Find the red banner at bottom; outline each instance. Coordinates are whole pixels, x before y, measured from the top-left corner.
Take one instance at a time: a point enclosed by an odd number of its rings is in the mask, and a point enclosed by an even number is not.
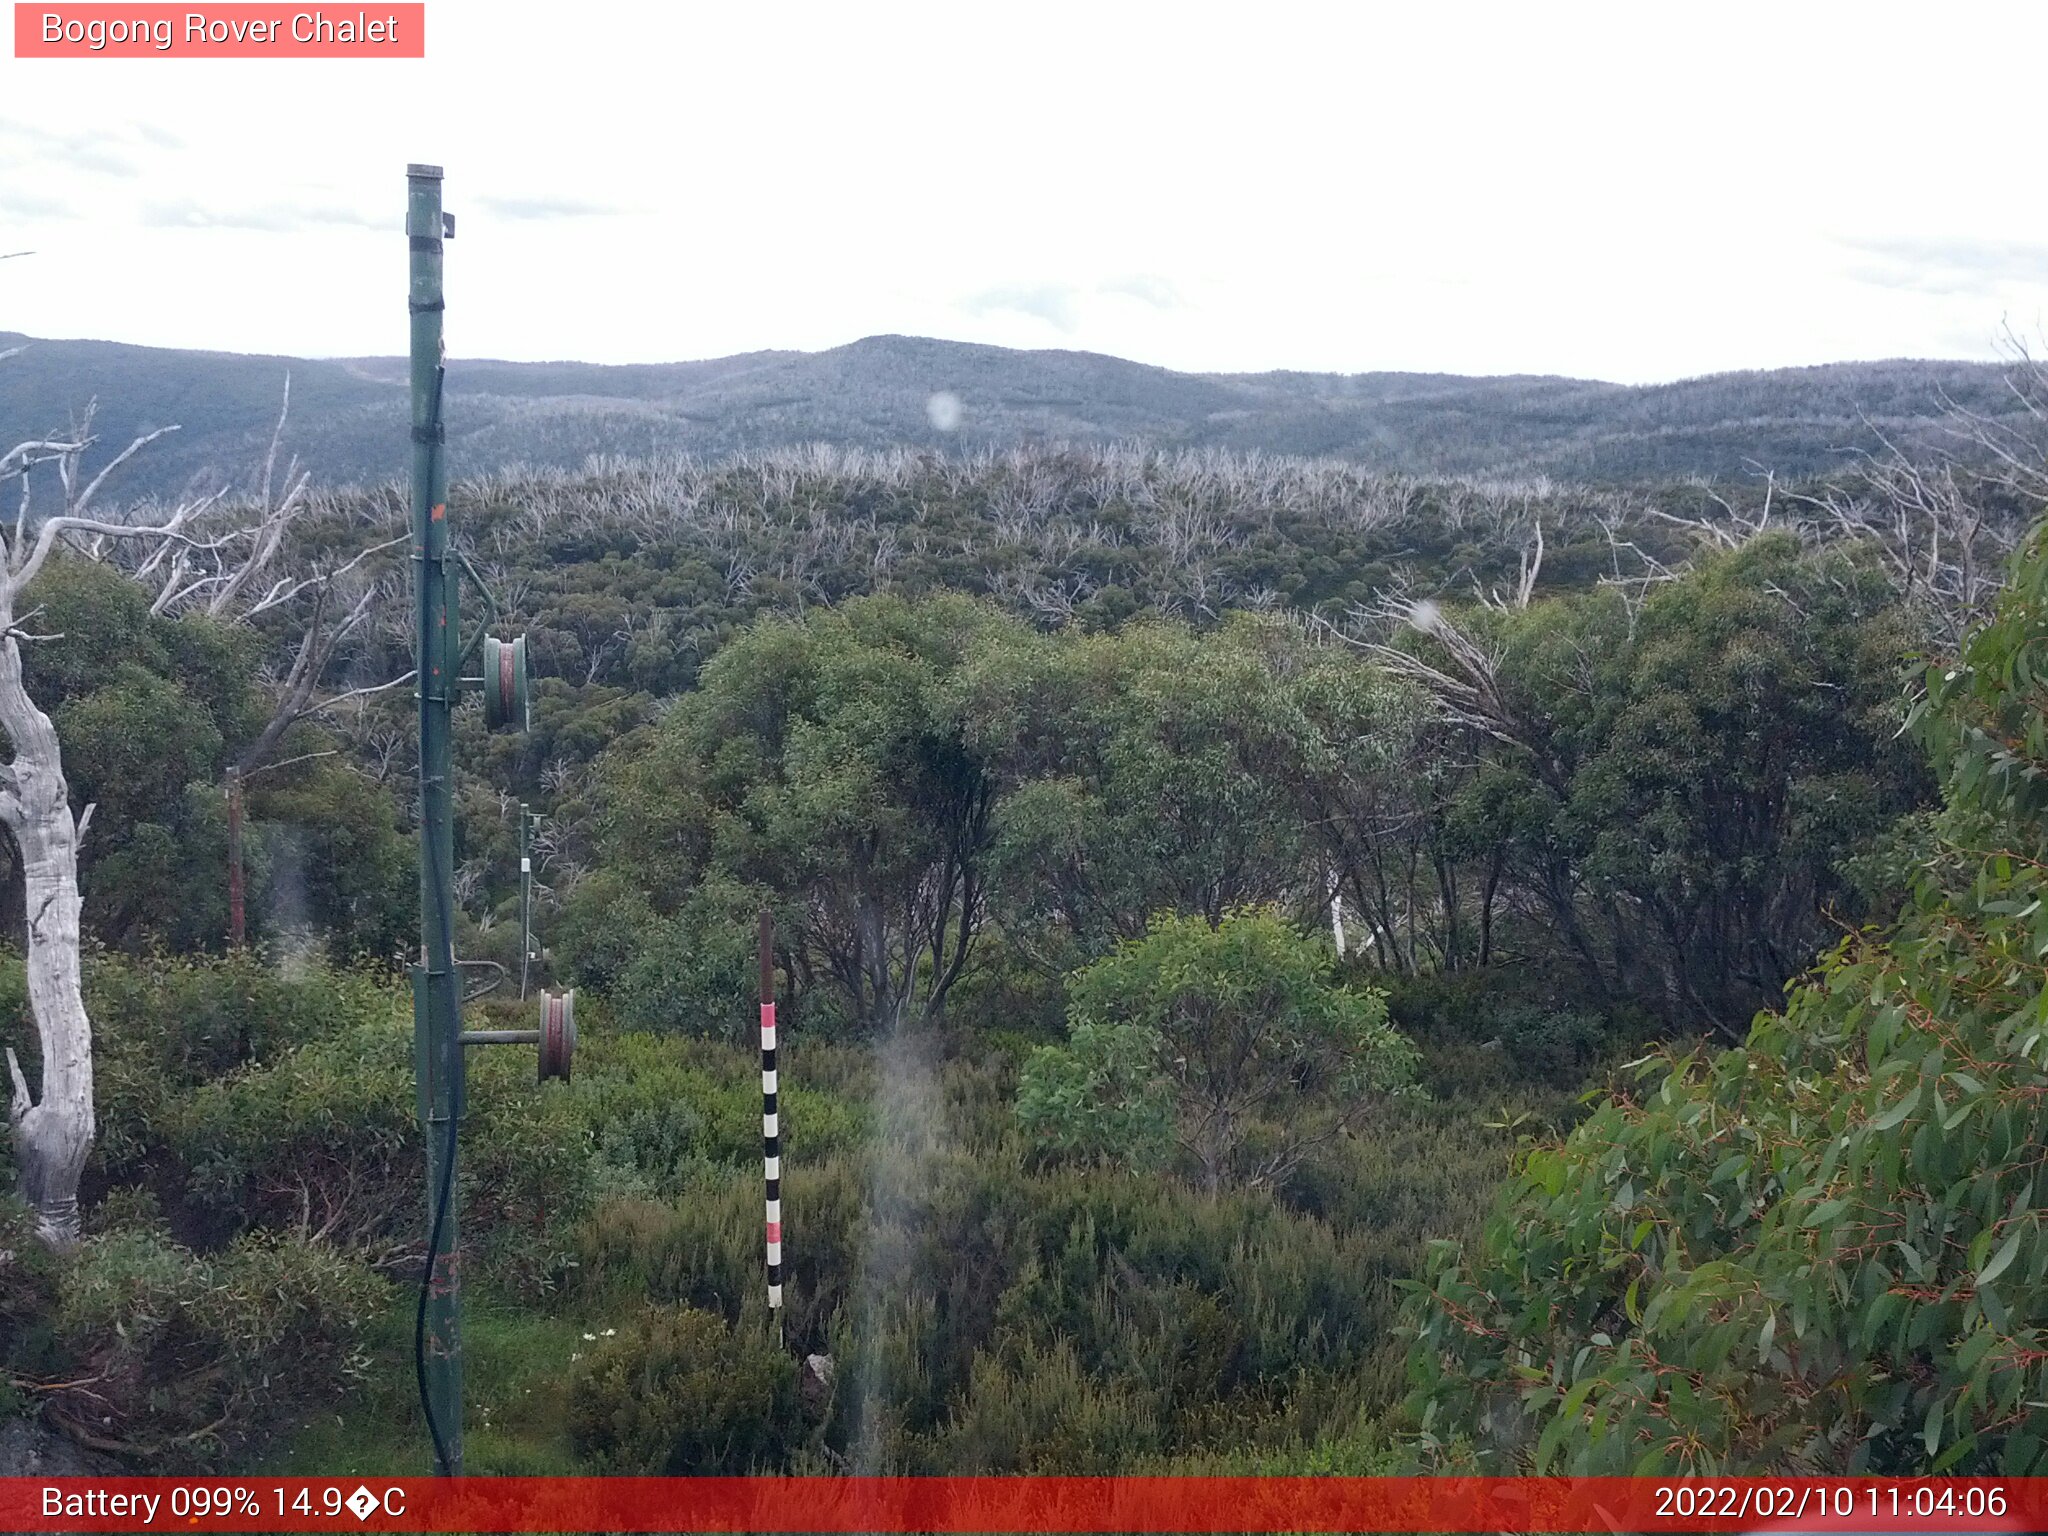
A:
[[[407,1479],[350,1479],[0,1478],[0,1529],[11,1532],[304,1531],[418,1532],[1147,1533],[1239,1532],[1594,1533],[1791,1531],[1838,1532],[2048,1531],[2048,1478],[1534,1479],[1282,1477],[1009,1477],[509,1478]]]

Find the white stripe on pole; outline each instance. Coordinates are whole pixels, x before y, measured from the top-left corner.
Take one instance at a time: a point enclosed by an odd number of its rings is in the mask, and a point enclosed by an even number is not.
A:
[[[765,907],[760,913],[758,930],[759,994],[762,1064],[765,1209],[764,1233],[768,1303],[779,1345],[782,1341],[781,1297],[782,1291],[779,1113],[774,1112],[779,1082],[773,965],[773,919]]]

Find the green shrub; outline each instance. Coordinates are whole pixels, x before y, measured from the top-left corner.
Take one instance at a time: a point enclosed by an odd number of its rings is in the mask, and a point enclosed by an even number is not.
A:
[[[208,1233],[226,1236],[255,1227],[291,1227],[313,1237],[375,1249],[417,1232],[423,1177],[413,1086],[411,1043],[394,1019],[283,1053],[278,1059],[201,1085],[163,1107],[159,1133],[176,1159],[187,1209],[205,1218]]]
[[[1184,1476],[1293,1477],[1316,1476],[1379,1477],[1401,1476],[1411,1470],[1412,1455],[1383,1417],[1363,1412],[1347,1420],[1331,1410],[1329,1403],[1317,1403],[1313,1413],[1304,1415],[1312,1426],[1308,1432],[1279,1445],[1245,1445],[1165,1459],[1143,1469],[1147,1472]]]
[[[933,1469],[956,1475],[1028,1473],[1071,1475],[1114,1475],[1157,1453],[1163,1440],[1156,1397],[1114,1380],[1098,1381],[1081,1365],[1071,1344],[1061,1340],[1045,1351],[1027,1343],[1010,1360],[984,1354],[975,1359],[967,1390],[932,1445]]]
[[[12,1193],[11,1184],[0,1196],[0,1369],[0,1417],[4,1417],[14,1402],[12,1388],[6,1385],[8,1372],[35,1377],[52,1377],[61,1363],[51,1323],[58,1283],[58,1261],[36,1237],[33,1212]]]
[[[1040,1046],[1027,1058],[1020,1076],[1016,1115],[1044,1150],[1086,1162],[1119,1164],[1137,1170],[1155,1168],[1170,1159],[1174,1146],[1174,1110],[1159,1059],[1162,1043],[1157,1033],[1139,1025],[1092,1022],[1077,1023],[1063,1046]]]
[[[857,1283],[855,1301],[833,1320],[830,1351],[835,1363],[834,1394],[823,1440],[842,1449],[842,1460],[857,1474],[881,1475],[926,1470],[930,1464],[927,1436],[943,1419],[957,1364],[946,1359],[938,1328],[939,1304],[927,1286],[879,1284],[866,1278]]]
[[[584,1223],[578,1254],[578,1291],[587,1298],[628,1305],[642,1300],[714,1310],[736,1322],[756,1314],[766,1302],[759,1165],[743,1176],[719,1167],[701,1167],[681,1185],[671,1204],[632,1198],[608,1200]],[[785,1233],[785,1324],[792,1346],[827,1350],[829,1320],[844,1304],[857,1272],[865,1219],[865,1183],[858,1165],[834,1158],[824,1163],[788,1163],[783,1178]]]
[[[640,1322],[601,1342],[573,1377],[571,1396],[571,1432],[578,1451],[600,1471],[649,1475],[736,1474],[779,1469],[802,1435],[794,1362],[756,1329],[739,1330],[713,1314],[692,1308],[651,1310]]]
[[[1519,1069],[1540,1081],[1564,1084],[1581,1083],[1606,1046],[1609,1037],[1607,1023],[1595,1014],[1572,1010],[1525,1007],[1503,1010],[1495,1015],[1496,1037]]]
[[[766,893],[715,874],[693,888],[672,912],[662,912],[616,877],[602,874],[579,885],[564,909],[556,946],[569,973],[599,986],[625,1028],[740,1042],[750,1038],[757,1022],[753,1001],[757,991],[757,920]]]
[[[608,1187],[619,1193],[651,1196],[673,1191],[687,1169],[704,1162],[758,1168],[761,1155],[761,1107],[758,1056],[746,1051],[667,1036],[630,1034],[586,1037],[570,1102],[593,1139]],[[793,1160],[827,1158],[840,1148],[858,1144],[867,1122],[866,1110],[832,1087],[832,1049],[804,1043],[789,1050],[781,1101],[786,1150]]]
[[[972,1022],[976,1040],[985,1046],[997,1046],[1023,1058],[1031,1046],[1058,1041],[1064,1030],[1066,998],[1062,969],[1042,962],[1044,954],[1076,948],[1063,935],[1048,928],[1028,947],[998,928],[985,932],[977,946],[974,961],[948,995],[948,1017]]]
[[[1792,990],[1784,1012],[1759,1014],[1743,1045],[1720,1054],[1657,1052],[1567,1140],[1533,1148],[1473,1252],[1438,1246],[1414,1300],[1413,1408],[1433,1456],[1464,1435],[1484,1466],[1578,1473],[2027,1473],[2048,1470],[2048,1423],[2039,1368],[2048,1344],[2048,1246],[2041,1237],[2041,1104],[2048,1095],[2047,870],[2038,857],[2048,833],[2048,717],[2035,667],[2048,636],[2048,524],[2031,536],[1996,615],[1950,664],[1933,670],[1917,727],[1944,779],[1945,809],[1928,828],[1911,899],[1889,932],[1850,935]]]
[[[380,1261],[415,1246],[425,1221],[424,1158],[417,1121],[410,1028],[388,1017],[201,1086],[165,1107],[162,1134],[182,1181],[185,1214],[214,1241],[251,1229],[281,1230],[345,1245]],[[535,1084],[532,1055],[522,1050],[473,1051],[459,1170],[465,1246],[475,1270],[532,1295],[553,1283],[566,1262],[594,1183],[586,1131],[564,1092]]]
[[[248,950],[219,957],[122,956],[89,952],[84,974],[87,1009],[94,1027],[98,1133],[93,1154],[95,1168],[112,1180],[148,1177],[161,1155],[163,1126],[181,1095],[245,1068],[274,1063],[288,1052],[390,1020],[409,1008],[385,975],[336,969],[314,958],[279,966]],[[26,1016],[25,994],[17,1000],[19,961],[11,958],[0,968],[0,1020]]]
[[[417,840],[403,830],[407,819],[389,791],[344,759],[329,758],[265,772],[249,785],[247,848],[251,859],[251,914],[259,923],[270,914],[301,923],[322,938],[324,951],[338,962],[382,966],[417,942]],[[209,798],[216,808],[223,801],[217,786],[208,785]]]
[[[158,1231],[127,1229],[89,1239],[62,1268],[54,1309],[55,1334],[81,1374],[82,1384],[51,1394],[50,1411],[144,1451],[201,1455],[274,1428],[281,1413],[341,1387],[367,1364],[359,1346],[364,1329],[389,1301],[388,1285],[364,1266],[324,1246],[292,1238],[246,1237],[211,1259],[193,1254]]]
[[[1214,925],[1199,916],[1161,915],[1136,939],[1069,979],[1073,1032],[1068,1044],[1034,1051],[1021,1076],[1017,1113],[1030,1131],[1047,1148],[1145,1166],[1177,1146],[1187,1154],[1205,1187],[1214,1191],[1228,1179],[1265,1187],[1288,1178],[1309,1147],[1343,1131],[1380,1096],[1412,1092],[1415,1047],[1388,1024],[1383,995],[1336,985],[1325,943],[1292,929],[1272,908],[1228,912]]]
[[[1619,1052],[1667,1034],[1668,1028],[1632,1004],[1603,1004],[1589,995],[1583,980],[1536,969],[1500,966],[1388,979],[1388,1016],[1421,1051],[1423,1077],[1433,1093],[1476,1097],[1494,1102],[1528,1093],[1580,1087],[1606,1060],[1618,1059]]]
[[[1167,1176],[1065,1167],[1029,1169],[1012,1110],[1014,1076],[1001,1064],[960,1057],[932,1064],[933,1145],[921,1152],[852,1143],[784,1167],[786,1337],[792,1354],[831,1353],[837,1374],[823,1442],[856,1467],[920,1471],[1027,1463],[1056,1470],[1059,1444],[1093,1466],[1138,1465],[1220,1448],[1314,1443],[1326,1422],[1393,1404],[1403,1379],[1396,1281],[1419,1270],[1429,1238],[1472,1233],[1507,1168],[1511,1137],[1476,1125],[1472,1108],[1385,1098],[1346,1136],[1321,1145],[1281,1189],[1204,1192]],[[759,1172],[752,1152],[735,1162],[687,1161],[665,1196],[607,1199],[584,1225],[575,1287],[579,1305],[607,1312],[644,1300],[712,1311],[743,1331],[763,1326]],[[642,1039],[655,1056],[743,1070],[747,1053],[706,1043]],[[860,1056],[812,1048],[833,1097],[863,1078]],[[1096,1431],[1111,1404],[1149,1426],[1127,1439]],[[1082,1373],[1071,1394],[1063,1388],[1062,1348]]]

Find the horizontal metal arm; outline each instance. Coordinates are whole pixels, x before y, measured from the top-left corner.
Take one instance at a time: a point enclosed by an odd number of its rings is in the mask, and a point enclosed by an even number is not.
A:
[[[537,1044],[540,1039],[540,1031],[536,1029],[464,1031],[459,1036],[460,1043],[464,1045],[526,1044]]]

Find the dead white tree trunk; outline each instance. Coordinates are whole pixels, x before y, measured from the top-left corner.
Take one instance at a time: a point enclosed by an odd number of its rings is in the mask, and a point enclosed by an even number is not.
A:
[[[0,534],[0,730],[13,754],[0,773],[0,818],[21,855],[26,900],[25,967],[30,1006],[39,1046],[40,1093],[33,1092],[14,1047],[4,1049],[10,1083],[9,1116],[21,1193],[35,1212],[39,1237],[52,1246],[69,1247],[79,1238],[78,1185],[95,1133],[91,1028],[81,992],[78,849],[93,807],[73,815],[56,727],[27,691],[20,645],[41,638],[23,629],[19,602],[58,544],[81,534],[118,541],[140,538],[181,541],[193,509],[181,506],[164,525],[147,527],[103,522],[82,515],[110,471],[150,439],[140,438],[81,490],[78,471],[90,434],[74,433],[67,438],[26,442],[0,454],[0,483],[19,476],[23,491],[10,535]],[[45,463],[54,463],[65,494],[65,511],[31,526],[28,511],[30,475]]]
[[[0,523],[0,726],[13,758],[0,772],[0,820],[17,844],[26,881],[26,982],[40,1050],[40,1093],[34,1092],[13,1047],[5,1049],[10,1082],[9,1115],[22,1194],[36,1212],[40,1237],[54,1246],[70,1246],[79,1238],[78,1185],[95,1133],[91,1028],[81,990],[78,848],[93,809],[72,813],[57,731],[25,687],[21,643],[59,637],[26,632],[20,600],[60,542],[96,560],[123,549],[137,553],[120,561],[134,578],[158,587],[152,613],[200,608],[214,618],[241,622],[310,594],[312,611],[274,716],[237,762],[244,777],[267,762],[292,724],[346,700],[384,691],[406,679],[319,696],[318,684],[339,643],[369,617],[376,592],[364,591],[338,619],[330,619],[329,596],[340,580],[402,539],[372,546],[335,569],[274,574],[285,539],[307,504],[307,479],[294,462],[285,471],[282,494],[273,498],[274,475],[289,405],[289,381],[263,473],[258,504],[242,524],[201,537],[196,530],[224,506],[220,493],[180,504],[157,526],[107,522],[84,515],[111,474],[172,426],[141,435],[87,480],[83,458],[93,442],[91,406],[72,431],[0,451],[0,485],[20,481],[11,529]],[[36,470],[48,465],[60,489],[58,513],[35,522],[29,512]]]
[[[15,754],[0,787],[0,816],[18,847],[26,885],[26,982],[40,1048],[42,1094],[34,1099],[13,1047],[5,1049],[11,1085],[9,1116],[22,1195],[36,1213],[38,1236],[54,1247],[75,1244],[79,1231],[77,1190],[95,1130],[91,1031],[81,992],[77,845],[91,809],[74,820],[55,727],[24,687],[19,639],[14,629],[13,601],[17,587],[11,582],[5,586],[0,615],[7,631],[0,641],[0,724]]]
[[[12,751],[12,760],[0,774],[0,819],[18,847],[25,886],[25,962],[27,989],[39,1045],[41,1092],[33,1095],[13,1046],[5,1050],[11,1086],[9,1116],[22,1195],[36,1213],[38,1234],[57,1248],[75,1244],[79,1233],[78,1184],[95,1132],[91,1030],[81,991],[77,851],[93,807],[73,816],[56,729],[25,686],[20,646],[28,636],[17,623],[17,601],[46,561],[58,537],[75,531],[114,537],[167,536],[169,530],[104,524],[73,516],[45,519],[31,546],[21,525],[0,569],[0,730]]]

